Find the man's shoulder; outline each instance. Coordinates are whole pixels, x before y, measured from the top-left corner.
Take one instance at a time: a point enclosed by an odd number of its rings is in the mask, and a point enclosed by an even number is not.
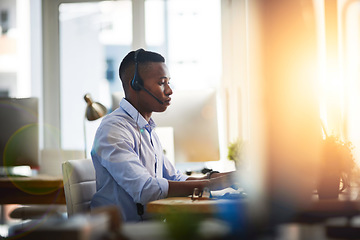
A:
[[[134,120],[127,114],[123,111],[119,110],[116,110],[107,115],[101,123],[100,127],[103,128],[113,128],[111,127],[119,128],[130,129],[134,127]]]

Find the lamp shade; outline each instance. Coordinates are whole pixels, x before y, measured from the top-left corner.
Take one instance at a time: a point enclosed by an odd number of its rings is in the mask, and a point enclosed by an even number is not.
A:
[[[94,102],[92,100],[90,94],[86,93],[88,94],[85,94],[84,98],[87,104],[85,115],[86,119],[90,121],[96,120],[106,115],[107,111],[106,107],[101,104],[102,103]]]

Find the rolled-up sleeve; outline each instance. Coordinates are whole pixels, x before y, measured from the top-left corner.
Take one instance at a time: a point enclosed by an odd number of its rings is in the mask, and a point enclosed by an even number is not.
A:
[[[164,162],[163,167],[163,174],[166,179],[174,181],[184,181],[189,177],[183,174],[173,166],[173,165],[164,154],[163,159]]]

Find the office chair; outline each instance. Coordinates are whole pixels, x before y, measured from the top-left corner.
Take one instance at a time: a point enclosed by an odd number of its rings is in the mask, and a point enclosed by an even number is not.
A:
[[[67,210],[68,217],[69,217],[77,213],[85,213],[90,211],[90,204],[92,197],[96,191],[96,183],[95,170],[91,159],[81,159],[77,160],[69,160],[62,163],[62,169]]]

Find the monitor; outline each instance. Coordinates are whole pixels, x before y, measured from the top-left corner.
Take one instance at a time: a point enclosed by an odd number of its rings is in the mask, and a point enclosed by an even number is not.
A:
[[[220,160],[220,146],[218,114],[217,93],[215,89],[202,89],[198,90],[183,90],[175,91],[171,96],[172,100],[170,105],[165,112],[159,113],[154,112],[152,116],[158,128],[173,128],[172,132],[174,144],[174,159],[176,163],[203,162]],[[112,94],[113,109],[117,108],[122,97],[124,96],[123,93],[118,92]],[[163,146],[167,144],[162,141]],[[161,136],[159,136],[161,141]]]
[[[38,112],[38,99],[33,97],[29,98],[0,98],[0,167],[28,166],[32,168],[39,168],[39,135]]]
[[[202,89],[200,90],[190,90],[174,91],[172,98],[171,104],[165,112],[161,113],[153,113],[152,116],[158,127],[173,127],[174,140],[175,163],[188,162],[194,162],[215,161],[220,160],[220,151],[218,125],[218,112],[217,95],[215,89]]]

